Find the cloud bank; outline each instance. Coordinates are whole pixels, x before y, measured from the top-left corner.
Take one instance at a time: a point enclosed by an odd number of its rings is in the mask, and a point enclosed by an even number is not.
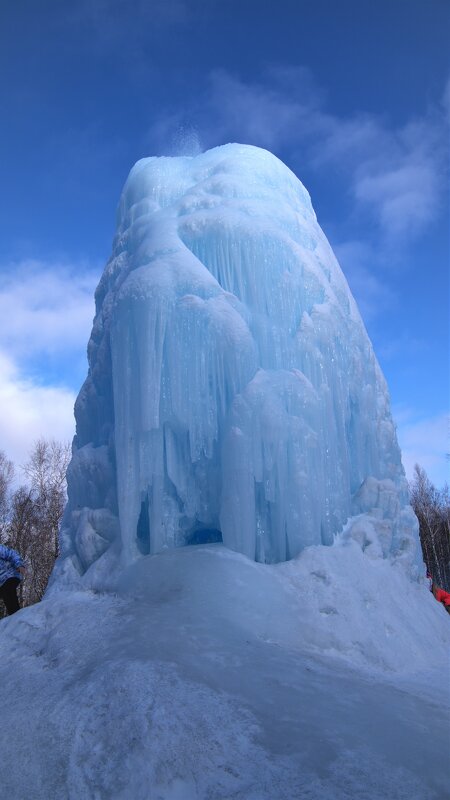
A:
[[[87,344],[86,332],[92,323],[94,308],[93,296],[95,287],[96,277],[83,265],[75,267],[56,263],[47,264],[34,260],[28,260],[17,264],[8,265],[2,268],[3,277],[0,292],[0,338],[2,349],[15,359],[28,361],[38,353],[65,355]]]
[[[41,437],[70,441],[74,434],[73,408],[75,399],[75,389],[81,382],[80,374],[87,371],[85,352],[94,310],[93,296],[96,280],[95,274],[87,270],[86,265],[77,266],[28,260],[20,263],[4,265],[0,298],[0,448],[19,466],[24,463],[35,440]]]
[[[55,439],[62,442],[71,441],[75,432],[73,412],[75,393],[62,387],[40,385],[22,374],[15,364],[0,352],[0,449],[20,468],[28,459],[33,443],[40,438]]]

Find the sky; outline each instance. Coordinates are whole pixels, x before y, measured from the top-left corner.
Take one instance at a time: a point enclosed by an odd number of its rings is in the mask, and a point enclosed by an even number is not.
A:
[[[74,432],[73,403],[87,372],[86,350],[94,311],[93,294],[111,250],[117,203],[129,170],[137,159],[151,155],[189,155],[232,140],[267,147],[286,163],[307,187],[320,223],[334,249],[356,299],[390,390],[393,413],[408,478],[417,461],[439,487],[448,479],[449,324],[449,137],[450,89],[448,51],[450,4],[445,0],[280,0],[17,0],[13,3],[0,2],[0,181],[0,448],[19,466],[25,462],[32,443],[41,436],[70,441]]]

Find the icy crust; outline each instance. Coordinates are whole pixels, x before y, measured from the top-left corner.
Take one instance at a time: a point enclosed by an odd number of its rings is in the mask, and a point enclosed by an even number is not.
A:
[[[76,403],[77,433],[68,477],[69,499],[63,526],[63,553],[81,573],[109,546],[104,519],[118,518],[115,528],[124,563],[146,554],[220,535],[225,545],[259,561],[275,562],[293,558],[307,545],[330,544],[352,515],[369,514],[386,558],[400,556],[410,568],[418,564],[416,523],[409,510],[404,475],[385,383],[347,283],[314,214],[307,191],[293,173],[269,152],[251,146],[225,145],[192,158],[150,158],[139,161],[131,171],[121,196],[113,252],[96,291],[96,315],[89,345],[89,374]]]

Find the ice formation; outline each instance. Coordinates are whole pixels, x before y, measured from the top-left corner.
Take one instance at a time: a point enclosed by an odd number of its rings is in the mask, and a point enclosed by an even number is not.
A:
[[[229,144],[192,157],[142,159],[131,170],[120,200],[113,252],[96,291],[96,314],[88,350],[90,369],[75,406],[77,429],[68,476],[69,500],[63,524],[63,559],[83,574],[103,553],[118,553],[126,564],[143,555],[189,544],[217,541],[259,562],[288,561],[309,544],[330,544],[342,528],[377,556],[399,558],[410,566],[418,564],[416,521],[411,510],[385,382],[346,280],[316,219],[308,193],[294,174],[272,154],[256,147]]]

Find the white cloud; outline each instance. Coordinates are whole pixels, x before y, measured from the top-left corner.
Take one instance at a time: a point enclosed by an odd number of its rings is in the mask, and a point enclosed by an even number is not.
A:
[[[449,450],[449,416],[443,413],[429,418],[417,418],[412,411],[404,410],[395,415],[398,421],[397,435],[402,452],[402,459],[408,479],[412,480],[414,467],[416,463],[423,467],[432,481],[437,487],[441,487],[445,482],[449,482],[449,462],[447,456]]]
[[[419,123],[410,123],[399,131],[385,132],[380,139],[384,145],[378,144],[376,159],[369,155],[358,166],[354,180],[353,189],[356,200],[370,208],[388,241],[401,241],[407,237],[410,241],[416,238],[436,216],[445,186],[442,173],[444,160],[444,143],[443,132],[434,117]]]
[[[63,442],[72,440],[75,430],[75,425],[73,413],[75,394],[68,389],[51,386],[40,386],[20,374],[15,364],[0,352],[0,448],[18,467],[27,461],[31,447],[36,440],[41,437],[58,440]]]
[[[229,141],[236,141],[258,145],[275,151],[282,146],[296,144],[302,137],[307,124],[307,116],[316,108],[320,93],[315,87],[310,71],[305,68],[272,68],[265,71],[261,83],[248,83],[223,69],[214,70],[208,75],[206,88],[199,90],[197,107],[170,109],[163,111],[152,125],[147,138],[152,151],[172,154],[174,133],[187,119],[191,124],[194,119],[203,147],[208,148]]]
[[[291,93],[286,85],[280,86],[277,79],[274,85],[273,75],[269,74],[269,82],[265,84],[248,84],[222,70],[211,72],[209,86],[209,111],[220,128],[214,127],[215,137],[219,133],[221,141],[233,138],[233,134],[238,133],[244,141],[271,149],[276,149],[292,142],[309,105],[311,95],[308,90],[308,102]],[[304,70],[298,70],[299,86],[303,81]]]
[[[347,172],[349,168],[353,171],[356,165],[367,159],[368,154],[374,155],[378,153],[380,148],[386,151],[391,138],[380,119],[376,115],[362,114],[356,114],[350,118],[338,117],[330,114],[322,113],[321,136],[315,144],[313,152],[315,166],[329,168],[334,165],[338,165]]]
[[[39,352],[68,355],[81,348],[85,349],[94,313],[93,294],[98,277],[83,266],[75,268],[62,264],[47,265],[37,261],[29,260],[2,268],[2,286],[0,290],[0,340],[4,351],[15,358],[29,358]]]
[[[71,441],[75,428],[73,409],[76,394],[67,384],[70,373],[80,373],[79,363],[86,361],[85,354],[94,312],[93,294],[97,276],[84,265],[75,267],[65,264],[28,261],[2,267],[2,283],[0,295],[0,448],[18,466],[26,461],[33,443],[40,437]]]

